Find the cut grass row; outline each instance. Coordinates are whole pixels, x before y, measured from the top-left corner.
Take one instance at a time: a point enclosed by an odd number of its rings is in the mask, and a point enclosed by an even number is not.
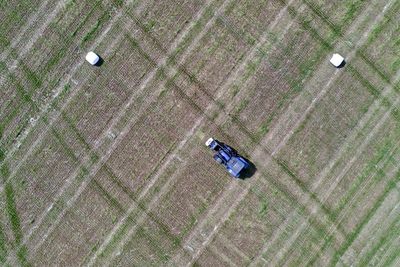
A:
[[[0,222],[0,264],[4,264],[4,263],[6,260],[8,254],[6,242],[6,238],[3,225],[3,222]]]
[[[302,81],[308,77],[315,69],[317,67],[315,63],[321,60],[322,56],[332,47],[331,44],[337,34],[334,33],[329,37],[327,42],[311,25],[310,22],[302,18],[300,20],[303,27],[316,39],[321,41],[322,45],[321,49],[317,51],[309,61],[303,62],[300,69],[301,71],[300,75],[294,79],[289,79],[292,90],[288,92],[278,104],[278,107],[281,107],[287,100],[290,96],[300,91],[301,87]],[[261,126],[258,134],[260,139],[268,132],[268,128],[273,118],[276,115],[275,112],[270,116],[266,120]],[[289,11],[292,15],[295,19],[299,13],[293,8],[289,6]],[[241,103],[238,110],[235,114],[236,118],[239,112],[246,106],[246,103]],[[261,60],[256,61],[256,65],[249,69],[255,72],[257,65]],[[260,51],[261,57],[266,56],[266,51]],[[286,50],[290,50],[290,45],[283,44],[287,46]],[[274,62],[270,62],[271,64]]]
[[[115,208],[121,212],[124,211],[122,207],[116,199],[111,196],[107,193],[106,189],[102,188],[100,184],[95,180],[93,180],[93,183],[98,190],[100,191],[100,195],[104,196],[108,203]],[[63,133],[57,132],[53,127],[52,134],[56,136],[56,138],[65,149],[69,151],[68,154],[72,157],[77,161],[79,160],[73,153],[70,148],[66,147],[66,143],[61,135]],[[91,149],[90,151],[90,146],[82,139],[78,140],[86,147],[88,153],[96,154]],[[84,177],[89,174],[88,168],[84,168],[80,179],[78,180],[83,180]],[[168,230],[167,227],[162,225],[162,223],[155,220],[154,216],[148,215],[159,224],[161,229]],[[118,179],[106,165],[103,166],[106,168],[108,173],[115,178],[112,180]],[[75,135],[79,135],[79,132],[75,132],[77,128],[70,128],[71,132],[73,130]],[[126,192],[129,194],[133,201],[135,201],[131,192]],[[141,207],[142,211],[145,211],[145,206],[138,204]],[[55,203],[55,206],[63,206],[62,203]],[[25,248],[20,248],[18,251],[19,253],[25,250]],[[171,234],[168,235],[169,232],[166,231],[166,237],[171,236]],[[52,211],[52,218],[57,215]],[[174,236],[173,240],[176,244],[176,239]],[[61,209],[52,209],[55,210],[61,211]],[[19,240],[21,240],[22,236],[19,236]],[[132,224],[134,220],[132,217]],[[123,187],[125,190],[127,188]]]
[[[376,96],[376,92],[377,90],[375,88],[371,87],[369,82],[366,83],[367,80],[364,78],[358,73],[356,73],[361,80],[365,84],[367,85],[370,90],[372,88],[373,89],[372,92],[375,93]],[[380,73],[380,76],[384,78],[386,77]],[[328,42],[323,42],[324,45],[328,44],[326,43]],[[316,40],[319,40],[319,38],[316,38]],[[353,71],[355,70],[353,67]],[[385,79],[386,81],[389,79]],[[371,62],[368,63],[371,64]],[[324,246],[325,248],[325,245]]]
[[[8,47],[12,43],[8,39],[10,33],[13,33],[18,29],[14,29],[15,25],[21,25],[20,23],[26,21],[28,15],[36,12],[36,11],[39,6],[36,2],[40,1],[19,0],[19,1],[0,1],[0,7],[2,19],[0,26],[0,36],[1,42],[0,40],[0,45],[4,48]],[[18,2],[18,4],[14,3]]]
[[[52,133],[57,139],[60,143],[63,148],[71,158],[73,158],[75,162],[79,162],[79,160],[72,150],[63,140],[59,133],[58,134],[54,127],[51,127],[51,131]],[[9,171],[5,171],[8,170],[7,165],[3,165],[4,169],[3,174],[4,178],[7,178],[9,174]],[[82,174],[88,174],[88,171],[86,167],[83,167],[80,175],[81,179],[78,180],[82,180]],[[55,203],[55,207],[60,206],[61,208],[64,204],[63,205],[63,200],[61,198],[60,202]],[[47,116],[45,116],[40,119],[46,124],[44,125],[49,125],[49,123],[46,117]],[[63,92],[67,93],[70,87],[68,84],[65,87]],[[18,253],[22,253],[25,249],[24,247],[20,247],[22,248],[18,249]],[[56,208],[54,208],[51,213],[50,215],[55,216],[53,212],[59,210]],[[91,164],[93,164],[95,160],[95,157],[92,157],[92,161]],[[53,108],[57,108],[57,103],[52,103],[54,104]],[[6,186],[10,186],[10,183],[7,183]],[[65,95],[62,92],[61,96]]]
[[[394,262],[400,258],[400,247],[397,243],[397,246],[389,256],[385,260],[382,264],[381,266],[395,266]]]
[[[21,245],[23,237],[21,227],[21,223],[16,206],[14,191],[12,184],[6,184],[4,193],[5,193],[6,208],[8,216],[11,226],[14,237],[15,246],[21,246],[17,252],[17,256],[19,261],[22,266],[28,266],[30,265],[27,259],[27,250],[25,246]],[[4,243],[1,247],[5,247]]]
[[[327,44],[325,41],[323,44]],[[303,23],[303,25],[304,25],[304,24]],[[317,39],[318,39],[318,38],[317,37]]]
[[[288,170],[287,166],[280,162],[279,165],[285,169],[285,172],[289,173],[292,177],[296,177],[296,175],[292,172]],[[195,107],[201,112],[203,112],[199,106],[189,99],[187,99],[187,101],[191,101],[191,105]],[[246,134],[247,136],[251,135],[251,134],[248,130]],[[243,125],[239,122],[236,124],[241,126]],[[296,179],[297,182],[300,182],[298,181],[300,180]],[[195,80],[194,80],[194,82],[199,82]],[[302,186],[303,189],[306,187]],[[243,127],[241,127],[239,128],[243,129]],[[252,137],[253,141],[254,141],[254,136],[253,139]],[[218,104],[215,105],[219,106]],[[201,85],[200,88],[202,88]],[[183,97],[185,97],[184,95]],[[213,100],[212,98],[211,100]],[[210,119],[209,117],[208,119]],[[193,79],[192,80],[193,82]]]

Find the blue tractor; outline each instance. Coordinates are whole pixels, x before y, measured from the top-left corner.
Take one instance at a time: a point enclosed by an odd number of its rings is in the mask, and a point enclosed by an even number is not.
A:
[[[238,154],[236,150],[229,146],[219,141],[212,138],[210,138],[206,141],[206,145],[211,149],[216,152],[213,157],[217,162],[225,166],[227,170],[233,177],[240,178],[242,173],[250,168],[250,163],[245,159]]]

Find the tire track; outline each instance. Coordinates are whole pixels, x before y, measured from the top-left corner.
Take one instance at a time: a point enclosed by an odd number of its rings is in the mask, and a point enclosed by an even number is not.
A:
[[[225,107],[226,112],[219,115],[216,119],[217,124],[225,122],[230,113],[234,110],[234,108],[238,106],[239,102],[245,98],[245,94],[244,90],[240,90],[236,95],[235,98],[230,101]],[[258,47],[253,51],[254,55],[248,61],[254,58],[257,52],[265,52],[262,50],[262,46],[269,43],[268,38],[269,32],[262,35],[258,43]],[[289,30],[295,21],[291,19],[291,21],[283,30],[280,34],[276,43],[280,43],[286,35]],[[235,75],[238,76],[245,71],[247,64],[246,65],[242,65],[240,69],[238,69]],[[229,88],[233,84],[235,80],[233,79],[228,82],[225,87],[222,91],[227,92]],[[275,28],[278,24],[279,20],[275,19],[269,28]],[[286,11],[284,8],[277,16],[277,17],[281,18]],[[252,79],[248,78],[240,87],[245,88],[247,83]],[[300,14],[304,9],[303,5],[299,7]],[[265,53],[267,54],[262,57],[266,57],[275,50]],[[293,0],[288,2],[288,4],[292,4]],[[287,70],[286,68],[281,72],[283,73]]]
[[[238,255],[247,262],[249,262],[251,261],[249,257],[242,251],[240,249],[233,245],[231,241],[227,239],[224,235],[220,235],[218,236],[221,240],[222,238],[222,243],[223,243],[225,247],[232,251],[236,254]]]
[[[398,220],[400,212],[399,205],[400,207],[400,198],[397,196],[397,203],[395,206],[385,218],[383,221],[380,220],[373,225],[367,225],[364,229],[364,234],[366,230],[369,236],[373,236],[375,238],[372,240],[368,239],[368,242],[364,242],[364,245],[361,250],[358,251],[358,254],[352,264],[355,264],[357,266],[365,266],[367,261],[371,260],[376,255],[377,251],[375,251],[370,258],[368,254],[374,250],[374,246],[376,246],[376,239],[384,238],[389,235],[388,232],[393,232],[389,230],[392,230],[398,226],[400,230],[399,220]],[[363,234],[361,231],[359,236],[362,236]],[[393,236],[394,240],[397,236]],[[379,216],[378,215],[379,219],[383,216]]]
[[[348,208],[352,205],[349,204],[353,203],[360,193],[367,187],[368,183],[365,183],[361,189],[348,201],[349,205],[346,206],[348,206],[339,216],[337,223],[338,225],[342,223],[342,222],[346,217],[347,213],[351,210]],[[392,177],[396,175],[400,170],[400,165],[398,165],[397,167],[388,174],[387,175],[388,177]],[[333,233],[328,228],[328,233],[326,234],[330,235]],[[397,143],[396,143],[395,147],[397,147],[400,145],[400,141]],[[350,243],[349,247],[351,245]],[[344,254],[343,252],[342,256]],[[319,252],[318,250],[317,253]],[[387,195],[386,197],[388,197]],[[363,223],[362,221],[361,223]],[[326,247],[325,249],[327,249]],[[353,241],[354,243],[354,240]]]
[[[235,263],[227,256],[223,253],[219,251],[218,247],[214,245],[210,245],[212,246],[209,246],[210,251],[216,256],[224,262],[228,264],[228,266],[238,267],[239,266]]]
[[[353,164],[356,158],[362,153],[365,148],[370,142],[372,138],[378,131],[383,126],[383,122],[387,120],[390,115],[390,111],[387,111],[385,115],[374,128],[370,133],[365,140],[365,142],[361,145],[357,151],[357,156],[355,156],[350,160],[348,165],[343,169],[341,173],[335,181],[333,185],[328,189],[328,191],[323,194],[325,197],[320,200],[323,204],[331,195],[333,191],[337,185],[347,172],[352,164]],[[296,231],[293,235],[299,237],[301,233],[305,232],[310,229],[305,222],[307,222],[311,216],[319,213],[319,210],[313,210],[310,214]],[[286,246],[281,250],[289,251],[289,249],[297,239],[291,239],[288,246]],[[352,201],[350,200],[346,210],[350,209]],[[352,199],[356,198],[354,197],[362,190],[359,190]],[[334,234],[328,229],[329,235]],[[281,255],[280,251],[277,255]],[[400,101],[396,102],[400,103]],[[339,223],[336,224],[339,225]]]
[[[47,133],[52,127],[68,104],[77,93],[79,89],[73,93],[67,101],[51,120],[48,125],[47,129],[38,137],[34,143],[30,148],[28,153],[25,154],[24,159],[18,164],[18,168],[12,172],[6,182],[7,184],[14,177],[17,171],[22,165],[22,164],[33,152],[36,147],[42,143],[44,137]],[[99,45],[104,39],[114,24],[118,21],[122,14],[122,12],[118,12],[113,18],[94,44],[91,46],[90,50]],[[52,204],[39,218],[28,234],[24,238],[22,244],[23,245],[25,244],[39,226],[42,221],[45,217],[48,212],[52,209]],[[80,62],[74,66],[73,70],[61,83],[55,96],[53,99],[59,94],[64,86],[72,77],[78,70],[83,63],[84,62]],[[119,40],[123,36],[120,36],[115,38],[112,44],[105,50],[104,54],[106,55],[110,53],[113,48],[117,45]],[[66,183],[59,192],[56,196],[61,196],[62,194],[68,187],[73,182],[72,179],[68,178]],[[73,174],[75,177],[79,172],[79,168]],[[4,186],[0,187],[0,192],[3,192]],[[125,4],[130,4],[131,0],[130,0]],[[82,85],[86,82],[86,78],[82,83]],[[90,160],[87,158],[82,160],[85,161]],[[50,110],[51,104],[47,105]]]

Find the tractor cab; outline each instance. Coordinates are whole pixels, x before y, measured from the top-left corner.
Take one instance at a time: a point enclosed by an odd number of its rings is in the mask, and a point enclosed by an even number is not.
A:
[[[234,177],[239,178],[241,174],[244,170],[248,169],[250,165],[248,161],[239,155],[236,150],[229,146],[217,140],[211,138],[207,140],[206,145],[215,152],[214,157],[213,155],[214,160],[220,164],[224,165],[228,172]]]

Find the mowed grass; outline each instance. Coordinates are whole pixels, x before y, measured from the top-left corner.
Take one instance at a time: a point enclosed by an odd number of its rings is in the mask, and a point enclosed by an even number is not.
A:
[[[75,261],[86,264],[92,260],[97,263],[152,265],[171,264],[176,254],[183,255],[180,264],[194,260],[194,265],[208,266],[213,258],[226,259],[231,252],[241,259],[234,263],[257,261],[252,263],[274,262],[278,265],[339,265],[352,263],[351,252],[356,242],[369,237],[374,241],[367,249],[353,252],[364,256],[356,265],[393,264],[398,257],[399,224],[397,220],[387,222],[387,232],[364,237],[364,230],[377,215],[388,196],[397,190],[399,181],[397,140],[400,136],[397,128],[374,147],[374,154],[351,166],[348,173],[356,173],[348,187],[334,187],[339,196],[335,205],[328,205],[310,183],[302,181],[301,169],[329,166],[331,158],[318,157],[323,143],[332,153],[342,146],[359,120],[336,128],[344,133],[341,143],[327,133],[318,132],[318,121],[330,118],[321,105],[316,105],[312,116],[308,116],[293,133],[292,139],[305,140],[312,132],[319,134],[303,147],[291,147],[274,157],[265,157],[272,152],[262,144],[290,107],[303,100],[312,101],[315,92],[307,90],[326,59],[338,46],[345,51],[353,51],[356,58],[337,73],[344,72],[359,84],[357,92],[379,102],[379,107],[390,111],[390,120],[398,123],[400,116],[396,104],[400,84],[396,79],[400,65],[398,57],[399,39],[384,40],[386,35],[398,32],[398,26],[392,18],[399,11],[400,1],[394,1],[381,22],[374,24],[366,43],[358,48],[349,41],[348,31],[358,18],[361,22],[369,5],[362,1],[345,1],[339,6],[315,0],[294,1],[286,8],[287,1],[279,1],[274,7],[263,1],[264,9],[270,8],[268,21],[285,6],[287,15],[282,23],[296,22],[286,38],[280,41],[281,30],[267,33],[267,40],[249,61],[243,72],[233,76],[237,68],[269,27],[264,15],[246,1],[234,1],[217,14],[224,1],[212,1],[208,7],[183,1],[166,2],[161,5],[135,1],[128,7],[126,1],[69,1],[15,69],[9,69],[10,62],[19,58],[20,50],[10,47],[13,37],[38,7],[27,1],[22,1],[14,8],[1,1],[3,23],[0,28],[0,46],[10,52],[0,65],[7,83],[2,87],[4,99],[0,125],[0,164],[3,212],[0,224],[0,263],[25,266],[38,264],[36,254],[57,265],[73,255]],[[28,159],[20,164],[28,169],[46,168],[46,162],[25,166],[38,153],[29,151],[29,145],[42,135],[54,137],[66,158],[60,158],[60,167],[71,163],[71,186],[56,199],[47,203],[38,212],[43,219],[25,243],[24,232],[35,228],[20,218],[26,213],[16,192],[30,191],[17,181],[41,179],[35,170],[23,179],[16,168],[26,152]],[[233,181],[214,171],[214,164],[201,149],[205,133],[236,144],[240,152],[256,162],[259,176],[243,181]],[[122,12],[122,17],[133,24],[133,30],[118,26],[118,30],[132,46],[122,48],[120,40],[100,68],[83,65],[62,85],[61,80],[82,60],[87,49],[97,41],[117,12]],[[224,206],[223,192],[233,185],[240,188],[241,184],[250,183],[249,194],[217,229],[216,240],[223,234],[230,244],[214,253],[209,253],[211,231],[199,225],[203,222],[220,222],[220,218],[208,218],[206,214],[218,204]],[[93,208],[116,210],[119,215],[107,220],[107,234],[99,228],[100,223],[82,218],[85,214],[63,213],[68,209],[79,211],[86,204],[69,202],[86,182],[104,199],[104,207]],[[143,132],[137,139],[168,135],[153,142],[138,142],[138,146],[159,145],[158,153],[148,154],[146,147],[131,148],[142,153],[112,153],[112,144],[119,141],[120,130],[137,117],[139,122],[128,128],[130,136]],[[269,94],[256,94],[261,90],[270,90],[275,87],[254,87],[254,79],[270,85],[265,69],[279,74],[287,89],[277,100],[270,112],[261,112],[253,119],[248,114],[265,108],[262,101],[254,101],[255,96],[268,98]],[[128,54],[130,59],[145,58],[149,65],[138,79],[123,76],[121,66],[112,58],[124,59],[121,53]],[[73,248],[85,242],[68,238],[56,221],[62,221],[60,214],[71,215],[71,229],[90,235],[84,255]],[[148,85],[117,122],[118,128],[108,129],[110,122],[145,81]],[[189,137],[186,146],[178,145],[193,123],[204,117],[201,130]],[[173,158],[142,199],[136,198],[164,166],[171,153]],[[182,40],[165,60],[165,66],[159,67],[160,59],[178,35]],[[112,187],[104,186],[92,172],[97,168],[105,171]],[[44,183],[38,191],[53,187],[63,174],[55,172],[55,176]],[[289,154],[297,152],[315,154],[311,157],[299,157],[298,162],[287,161]],[[149,110],[159,103],[170,108],[154,117]],[[125,214],[127,219],[106,244],[105,239]],[[304,39],[315,48],[310,52],[295,50]],[[102,132],[109,138],[99,150],[94,149]],[[72,93],[78,91],[77,95],[65,111],[60,109]],[[352,35],[361,36],[371,21],[365,21]],[[68,239],[68,246],[53,258],[64,237]],[[200,247],[191,247],[187,237],[194,234]],[[372,104],[368,103],[356,116],[362,119]],[[32,126],[28,119],[37,117],[42,127]],[[369,134],[361,131],[356,138],[361,143]],[[224,92],[218,92],[229,78],[233,81]],[[390,87],[391,96],[382,97],[383,87]],[[346,160],[354,151],[346,150],[339,160]],[[104,51],[113,37],[99,43]],[[145,161],[154,163],[149,170],[142,171]],[[155,71],[155,76],[149,82],[144,78],[151,71]],[[342,90],[349,90],[345,83],[333,82]],[[167,130],[155,131],[161,120]],[[370,127],[378,123],[380,118],[373,115]],[[352,203],[352,196],[357,196],[361,203],[357,206]],[[50,126],[54,113],[61,118]],[[202,7],[201,15],[195,23],[193,18]],[[111,159],[103,162],[102,157],[111,152]],[[133,228],[135,233],[124,242],[125,237]],[[352,215],[363,203],[366,209]],[[342,228],[352,222],[351,216],[355,217],[352,228]],[[214,18],[209,31],[203,33],[204,29]],[[95,135],[90,125],[100,126]],[[193,42],[199,34],[204,34],[197,44]],[[289,65],[298,67],[293,71],[284,69]],[[136,206],[130,214],[126,214],[129,206]],[[42,149],[41,154],[51,153],[51,149]],[[174,4],[179,8],[181,16],[175,13]],[[151,209],[152,200],[161,202]],[[194,168],[192,161],[205,168]],[[37,247],[33,239],[46,246]],[[38,193],[37,202],[45,203]],[[108,83],[114,74],[116,83]],[[98,112],[105,112],[106,116],[95,116]],[[58,93],[53,99],[54,88],[58,88]],[[328,178],[330,183],[337,177],[333,175]],[[173,176],[183,168],[184,174]],[[173,186],[163,187],[169,180]],[[42,105],[49,105],[50,109],[44,110]],[[370,192],[374,197],[362,197]],[[253,153],[259,147],[260,155]],[[390,251],[384,256],[381,250]]]

